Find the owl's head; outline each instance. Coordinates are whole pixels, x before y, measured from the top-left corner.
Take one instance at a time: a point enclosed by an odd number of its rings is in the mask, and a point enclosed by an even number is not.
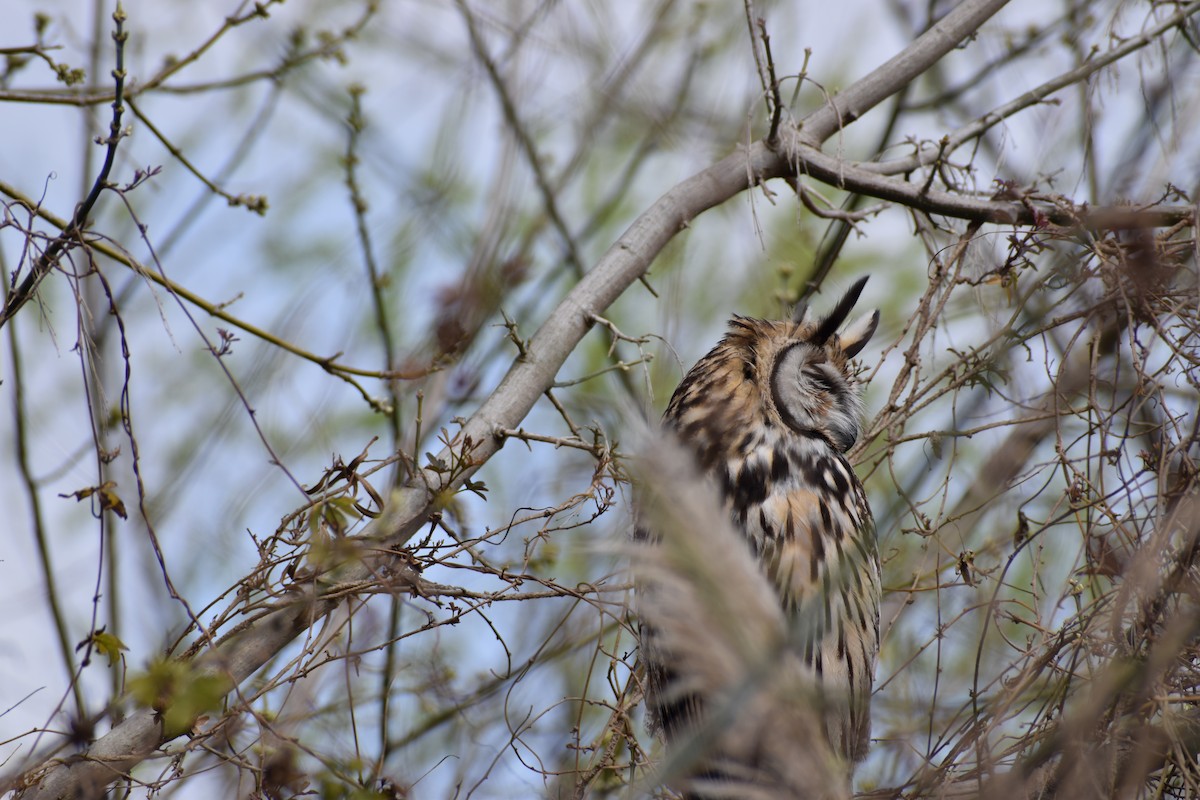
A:
[[[770,373],[770,398],[775,411],[786,426],[798,434],[823,437],[840,452],[846,452],[858,438],[862,412],[861,401],[849,378],[848,361],[860,352],[873,335],[879,320],[878,309],[868,312],[839,332],[858,299],[867,279],[863,277],[854,284],[826,316],[818,318],[805,306],[798,307],[794,315],[795,326],[775,354]]]

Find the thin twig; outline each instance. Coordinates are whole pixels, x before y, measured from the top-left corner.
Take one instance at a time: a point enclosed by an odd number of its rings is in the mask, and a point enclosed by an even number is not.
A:
[[[121,127],[124,110],[124,89],[126,74],[124,67],[124,53],[128,35],[124,27],[127,16],[119,4],[112,16],[115,26],[112,36],[115,44],[115,67],[112,72],[115,88],[108,138],[102,141],[106,146],[104,162],[87,196],[77,207],[71,220],[41,254],[20,286],[8,293],[4,307],[0,314],[0,329],[33,297],[42,281],[55,266],[66,249],[81,238],[89,217],[102,191],[108,187],[108,181],[115,159],[118,144],[124,135]]]

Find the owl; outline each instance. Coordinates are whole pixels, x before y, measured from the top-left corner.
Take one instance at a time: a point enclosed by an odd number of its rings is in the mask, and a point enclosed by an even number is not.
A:
[[[849,361],[863,349],[876,329],[880,314],[874,310],[842,328],[865,285],[865,277],[854,284],[827,315],[818,318],[802,306],[789,321],[770,321],[734,316],[723,339],[688,372],[672,396],[662,421],[692,461],[716,506],[748,546],[758,579],[766,584],[786,623],[788,654],[807,675],[816,730],[848,775],[851,765],[866,756],[869,740],[871,694],[879,642],[880,569],[872,516],[863,487],[845,456],[860,434],[862,404],[849,370]],[[641,658],[646,667],[646,697],[650,726],[665,738],[668,749],[705,725],[706,697],[678,689],[686,665],[650,642],[654,628],[643,620]],[[637,534],[653,540],[654,531]]]

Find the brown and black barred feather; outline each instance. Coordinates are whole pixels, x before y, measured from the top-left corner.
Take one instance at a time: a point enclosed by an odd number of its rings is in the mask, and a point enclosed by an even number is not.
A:
[[[675,433],[713,489],[724,512],[749,545],[788,620],[788,646],[810,672],[816,713],[831,751],[848,764],[862,759],[868,750],[870,723],[869,707],[879,639],[880,574],[873,520],[862,485],[844,456],[860,434],[861,402],[848,374],[848,360],[861,351],[877,327],[878,311],[869,313],[839,333],[864,284],[860,279],[826,317],[818,319],[801,310],[791,321],[766,321],[734,316],[724,339],[690,370],[673,395],[664,416],[664,426]],[[647,702],[652,727],[660,730],[669,746],[704,725],[705,697],[671,688],[688,668],[654,645],[652,628],[643,634],[642,658],[647,667]],[[639,534],[653,540],[654,531]]]

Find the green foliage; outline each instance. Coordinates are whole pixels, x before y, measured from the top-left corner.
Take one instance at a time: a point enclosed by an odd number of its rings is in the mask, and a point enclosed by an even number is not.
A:
[[[193,662],[161,657],[152,662],[145,672],[128,679],[129,694],[139,705],[153,709],[159,713],[166,738],[173,738],[191,730],[202,721],[206,713],[220,710],[233,684],[228,676],[208,669],[200,669]]]
[[[129,649],[118,637],[101,628],[91,636],[87,642],[81,643],[78,647],[82,647],[90,642],[100,654],[107,658],[109,668],[113,667],[122,659],[121,652]]]

